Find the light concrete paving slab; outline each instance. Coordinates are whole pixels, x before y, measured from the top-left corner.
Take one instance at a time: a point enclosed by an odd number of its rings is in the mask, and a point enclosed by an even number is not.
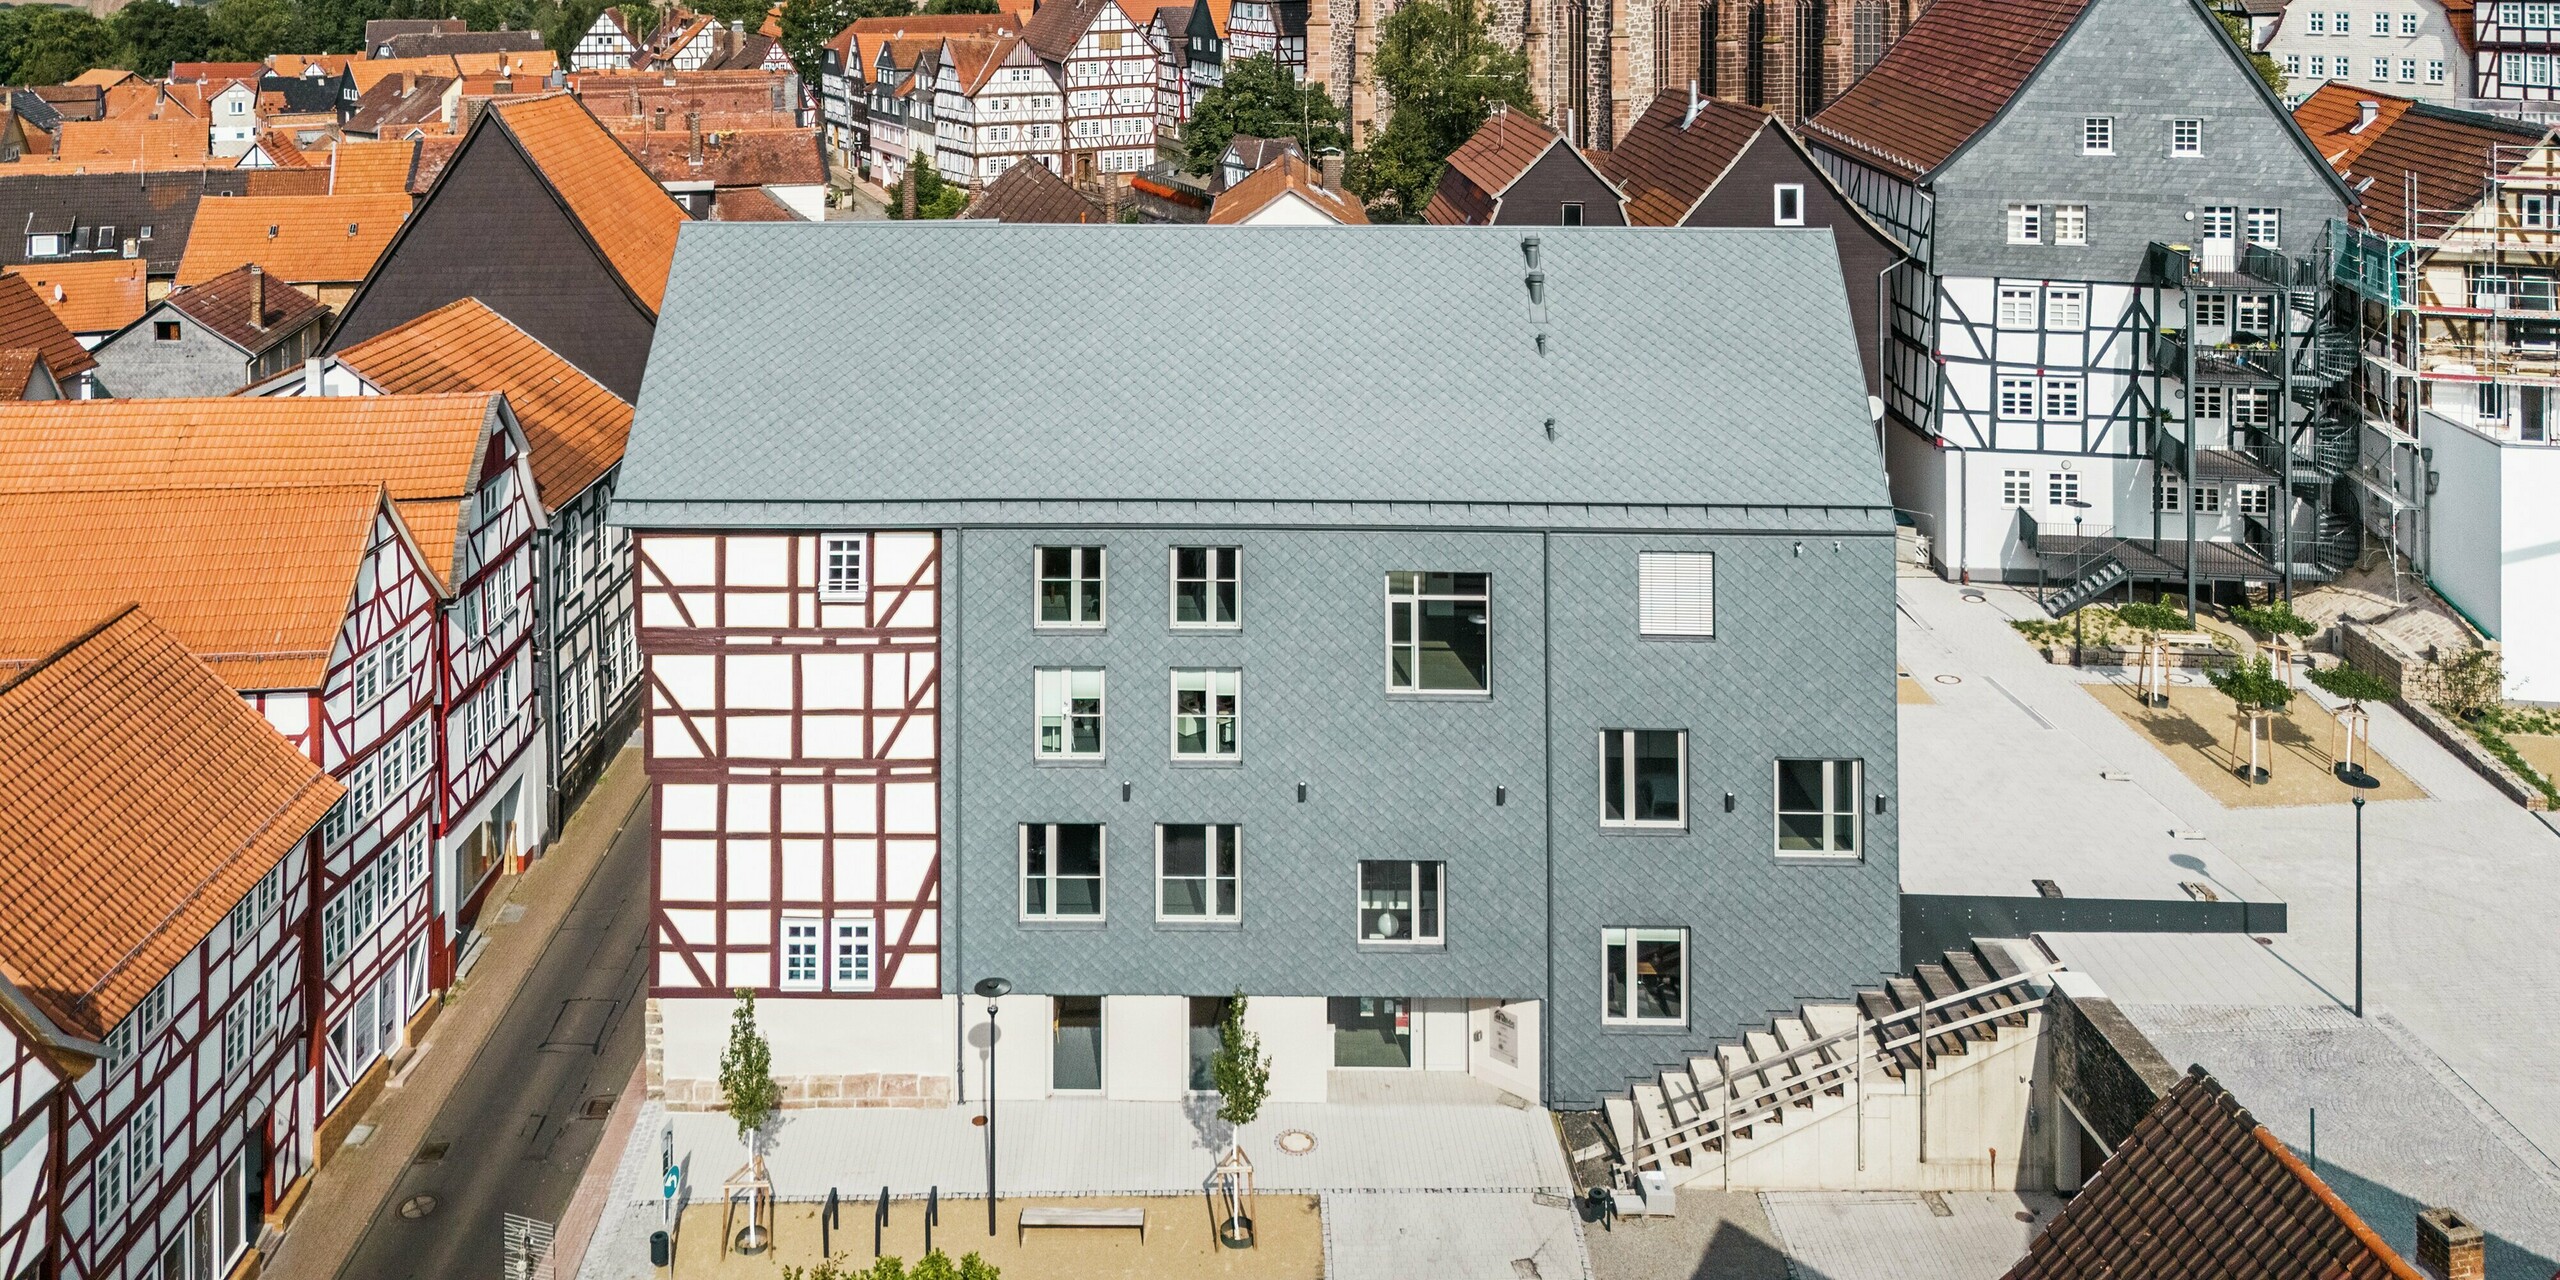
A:
[[[1321,1206],[1326,1240],[1326,1276],[1331,1280],[1562,1280],[1583,1280],[1591,1274],[1583,1249],[1581,1223],[1566,1197],[1504,1193],[1396,1193],[1350,1192],[1324,1195]]]
[[[1878,1192],[1773,1192],[1762,1195],[1770,1222],[1783,1245],[1796,1280],[1983,1280],[2001,1275],[2025,1253],[2028,1244],[2060,1203],[2055,1197],[2033,1193],[1999,1192],[1896,1193]]]
[[[1596,1280],[1792,1280],[1786,1257],[1771,1226],[1760,1194],[1681,1187],[1675,1192],[1679,1212],[1673,1216],[1620,1219],[1613,1224],[1584,1225],[1584,1239]]]

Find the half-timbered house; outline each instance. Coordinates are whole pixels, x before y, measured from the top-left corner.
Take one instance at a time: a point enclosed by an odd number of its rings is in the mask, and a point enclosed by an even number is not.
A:
[[[2340,533],[2309,437],[2326,373],[2313,355],[2330,303],[2320,264],[2323,230],[2351,198],[2208,8],[2194,1],[2048,0],[2023,7],[1984,0],[1936,0],[1872,70],[1803,127],[1822,164],[1913,256],[1891,274],[1892,328],[1884,347],[1884,436],[1897,505],[1915,515],[1946,575],[2069,580],[2112,557],[2137,581],[2228,593],[2325,576],[2354,556],[2352,529]],[[2230,535],[2197,521],[2228,506],[2245,518]]]
[[[1061,91],[1051,72],[1021,36],[947,37],[936,60],[934,149],[936,170],[947,179],[974,188],[985,185],[1016,164],[1033,160],[1057,172],[1063,165]]]
[[[312,830],[344,791],[137,606],[126,605],[51,651],[0,673],[0,750],[11,762],[11,785],[0,789],[0,857],[15,888],[0,904],[0,1022],[9,1033],[12,1124],[0,1149],[0,1207],[40,1204],[40,1221],[15,1223],[0,1239],[18,1273],[67,1278],[156,1276],[189,1280],[234,1274],[297,1165],[302,1124],[293,1097],[305,1021],[300,1003]],[[30,1106],[47,1074],[69,1081]]]
[[[579,71],[600,70],[626,70],[635,66],[642,47],[629,30],[620,12],[608,5],[580,37],[570,56],[571,69]]]
[[[1115,0],[1049,0],[1023,26],[1023,39],[1047,66],[1064,93],[1066,176],[1081,180],[1105,173],[1136,173],[1155,163],[1157,70],[1155,54],[1138,27]]]
[[[1159,146],[1173,146],[1179,143],[1193,105],[1188,44],[1188,30],[1194,5],[1159,5],[1143,24],[1142,33],[1157,57],[1157,131]]]
[[[1223,996],[1245,991],[1279,1100],[1324,1100],[1333,1070],[1448,1071],[1530,1098],[1581,1106],[1798,991],[1846,988],[1897,960],[1890,512],[1832,236],[1821,230],[1197,228],[1133,332],[1043,302],[1104,289],[1155,234],[1137,227],[699,226],[687,232],[614,511],[634,531],[654,822],[650,1079],[674,1107],[711,1106],[735,988],[753,990],[792,1104],[938,1105],[985,1096],[983,978],[1007,977],[1001,1095],[1179,1100],[1199,1089]],[[912,387],[853,382],[826,323],[854,266],[887,297],[925,286],[980,305],[918,318],[914,341],[1044,351],[1054,372],[1028,397],[1000,364],[958,366]],[[1131,404],[1107,354],[1135,344],[1197,391],[1177,404]],[[1305,356],[1289,386],[1226,376],[1236,351],[1281,345]],[[954,454],[932,443],[1030,431],[1043,447]]]
[[[1307,32],[1309,16],[1309,0],[1235,0],[1231,8],[1225,58],[1231,62],[1256,57],[1271,57],[1301,81],[1307,77]]]

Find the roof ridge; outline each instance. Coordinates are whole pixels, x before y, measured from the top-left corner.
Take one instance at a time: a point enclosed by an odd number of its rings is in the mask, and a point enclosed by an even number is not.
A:
[[[98,636],[128,615],[142,610],[139,601],[129,601],[109,613],[106,617],[50,652],[28,663],[13,674],[0,678],[0,695],[4,695],[29,678]]]

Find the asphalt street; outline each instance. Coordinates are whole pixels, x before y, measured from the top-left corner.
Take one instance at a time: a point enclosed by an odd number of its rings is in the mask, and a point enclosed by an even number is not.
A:
[[[347,1280],[439,1280],[502,1276],[502,1222],[509,1213],[557,1223],[595,1149],[611,1107],[642,1053],[650,817],[643,805],[604,856],[489,1038],[455,1088],[339,1275]]]

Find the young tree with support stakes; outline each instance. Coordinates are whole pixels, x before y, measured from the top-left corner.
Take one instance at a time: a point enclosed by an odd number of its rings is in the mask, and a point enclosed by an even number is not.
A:
[[[2262,655],[2246,663],[2207,672],[2212,686],[2232,700],[2236,708],[2234,759],[2243,758],[2237,739],[2245,734],[2247,741],[2246,761],[2235,768],[2235,773],[2251,784],[2263,784],[2271,779],[2272,751],[2272,717],[2287,708],[2296,692],[2273,672],[2270,660]],[[2262,764],[2261,741],[2266,745]]]
[[[723,1102],[737,1128],[741,1141],[747,1144],[751,1160],[757,1155],[760,1136],[780,1107],[781,1087],[772,1079],[769,1043],[761,1033],[756,1020],[754,993],[741,987],[734,992],[736,1000],[729,1042],[720,1059],[719,1081]]]
[[[1247,999],[1239,988],[1228,1000],[1219,1024],[1219,1046],[1210,1063],[1212,1081],[1220,1096],[1219,1118],[1231,1127],[1231,1135],[1255,1120],[1268,1095],[1270,1061],[1260,1050],[1258,1036],[1244,1028]],[[1253,1239],[1253,1220],[1248,1206],[1254,1194],[1252,1164],[1237,1139],[1213,1176],[1227,1215],[1219,1234],[1228,1247],[1249,1247]]]
[[[2137,667],[2138,686],[2144,705],[2151,707],[2167,706],[2169,701],[2166,645],[2160,638],[2161,632],[2185,629],[2184,613],[2174,606],[2154,602],[2123,604],[2115,610],[2117,619],[2138,632],[2141,647]]]

